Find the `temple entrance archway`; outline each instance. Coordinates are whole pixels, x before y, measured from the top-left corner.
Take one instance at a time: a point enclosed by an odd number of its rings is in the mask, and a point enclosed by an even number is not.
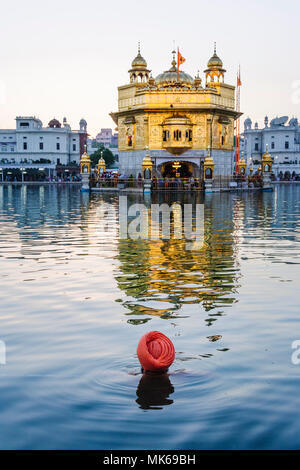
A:
[[[195,177],[200,178],[200,169],[195,163],[187,161],[177,160],[173,160],[162,163],[157,166],[157,169],[163,178],[169,177],[168,178],[176,177],[185,178]]]

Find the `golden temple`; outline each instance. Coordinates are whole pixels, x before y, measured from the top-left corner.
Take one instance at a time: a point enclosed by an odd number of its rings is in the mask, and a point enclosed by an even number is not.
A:
[[[235,109],[235,86],[225,83],[225,70],[215,48],[212,56],[208,62],[203,83],[199,73],[194,77],[179,69],[174,50],[171,68],[153,78],[146,61],[142,56],[139,47],[137,56],[132,62],[129,72],[129,83],[118,88],[118,111],[110,114],[117,125],[119,136],[119,167],[122,174],[137,176],[142,173],[142,163],[148,150],[153,163],[153,176],[174,176],[173,161],[180,161],[180,176],[202,177],[204,161],[208,146],[215,165],[215,175],[228,175],[233,173],[234,121],[241,115]]]

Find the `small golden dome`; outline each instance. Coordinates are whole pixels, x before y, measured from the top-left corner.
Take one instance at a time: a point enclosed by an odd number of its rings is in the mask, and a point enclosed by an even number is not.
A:
[[[131,68],[147,68],[147,63],[145,59],[141,56],[140,51],[140,43],[138,46],[138,53],[137,55],[132,62],[131,66],[133,67]]]
[[[246,164],[246,162],[244,158],[244,152],[241,152],[241,157],[238,162],[239,165],[241,166],[245,166]]]
[[[212,157],[209,155],[206,156],[204,161],[205,165],[214,165],[214,161]]]
[[[272,158],[268,151],[268,144],[266,144],[266,151],[263,155],[262,157],[262,161],[266,163],[269,162],[273,162]]]
[[[208,68],[215,67],[221,68],[223,67],[223,63],[221,59],[219,57],[216,52],[216,42],[214,48],[214,53],[212,57],[209,60],[207,66]]]
[[[206,167],[211,166],[209,167],[214,167],[215,164],[213,159],[211,155],[210,146],[208,146],[207,153],[207,154],[204,160],[204,166]]]
[[[90,161],[90,156],[85,152],[84,152],[81,157],[81,161],[91,162]]]
[[[152,162],[148,148],[146,148],[146,154],[143,160],[143,166],[152,166],[153,164],[153,162]]]

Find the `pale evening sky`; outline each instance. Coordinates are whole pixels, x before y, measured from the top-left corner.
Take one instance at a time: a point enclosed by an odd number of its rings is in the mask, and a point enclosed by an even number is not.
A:
[[[223,61],[226,70],[225,81],[235,85],[237,68],[241,63],[241,110],[261,125],[266,113],[271,118],[277,115],[300,116],[300,100],[296,91],[300,88],[299,44],[299,23],[300,3],[296,0],[287,2],[270,0],[257,1],[215,0],[211,3],[202,0],[178,1],[145,1],[53,0],[49,2],[33,0],[7,2],[0,7],[1,20],[0,39],[0,128],[14,128],[16,115],[37,115],[45,126],[52,117],[62,120],[65,115],[73,128],[78,128],[78,122],[83,117],[87,120],[89,133],[93,136],[103,127],[115,127],[108,113],[117,110],[117,87],[128,82],[128,70],[137,50],[137,42],[141,41],[141,50],[154,77],[170,67],[173,39],[187,61],[180,68],[194,76],[199,68],[203,79],[203,71],[213,51],[213,42],[217,41],[217,52]]]

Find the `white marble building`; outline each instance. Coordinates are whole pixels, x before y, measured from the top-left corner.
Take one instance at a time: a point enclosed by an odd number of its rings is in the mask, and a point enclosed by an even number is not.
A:
[[[273,171],[277,176],[281,171],[283,174],[287,171],[293,173],[300,174],[300,129],[297,118],[293,118],[288,121],[288,116],[271,119],[270,124],[267,115],[264,121],[264,125],[261,129],[256,122],[253,128],[251,119],[247,118],[244,122],[244,132],[241,141],[241,149],[244,153],[244,157],[249,168],[252,164],[254,169],[260,165],[262,156],[266,149],[266,145],[268,145],[268,150],[271,155],[274,162]]]
[[[76,131],[72,130],[65,117],[62,126],[58,120],[54,119],[49,122],[47,127],[43,127],[41,120],[35,117],[16,117],[16,129],[10,129],[0,130],[0,163],[33,163],[42,159],[49,160],[51,164],[60,165],[67,165],[75,162],[80,163],[80,150],[82,138],[86,133],[86,121],[80,120],[80,129]]]

